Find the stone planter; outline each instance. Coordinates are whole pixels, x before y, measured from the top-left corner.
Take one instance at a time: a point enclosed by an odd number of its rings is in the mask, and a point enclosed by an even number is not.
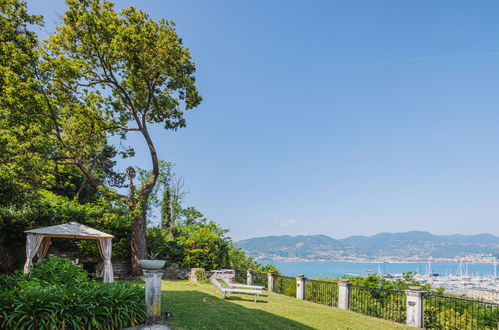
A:
[[[147,270],[159,270],[163,268],[166,262],[165,260],[152,260],[142,259],[138,261],[142,269]]]

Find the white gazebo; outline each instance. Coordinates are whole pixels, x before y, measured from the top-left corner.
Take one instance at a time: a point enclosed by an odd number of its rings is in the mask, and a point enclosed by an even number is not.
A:
[[[112,248],[112,239],[114,236],[80,224],[76,222],[69,222],[69,223],[30,230],[24,231],[27,235],[26,246],[26,262],[24,266],[24,274],[29,273],[33,259],[36,255],[40,259],[46,256],[50,243],[52,237],[61,238],[83,239],[96,240],[101,256],[104,262],[103,271],[103,282],[109,283],[113,282],[113,270],[111,262]]]

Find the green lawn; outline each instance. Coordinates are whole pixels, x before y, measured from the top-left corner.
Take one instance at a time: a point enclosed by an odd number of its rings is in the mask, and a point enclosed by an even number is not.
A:
[[[212,284],[194,284],[187,281],[174,281],[168,280],[162,282],[162,309],[170,312],[174,315],[166,323],[174,329],[328,329],[405,329],[405,326],[391,322],[365,316],[352,312],[299,300],[279,294],[267,293],[255,303],[251,295],[232,295],[223,302],[218,291]]]

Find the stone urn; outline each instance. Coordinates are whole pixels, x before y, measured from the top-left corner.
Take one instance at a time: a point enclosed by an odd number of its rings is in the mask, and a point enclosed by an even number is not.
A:
[[[161,270],[164,266],[166,262],[166,260],[159,260],[151,259],[153,260],[147,259],[142,259],[138,261],[140,265],[143,270]]]

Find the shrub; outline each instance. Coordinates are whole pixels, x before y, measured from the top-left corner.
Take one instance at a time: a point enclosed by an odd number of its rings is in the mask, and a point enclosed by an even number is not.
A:
[[[146,313],[144,298],[144,291],[141,287],[125,283],[117,283],[107,284],[91,281],[87,283],[72,287],[42,286],[34,282],[20,290],[14,289],[0,293],[0,329],[52,329],[59,328],[82,329],[111,329],[132,326],[142,323],[145,319]]]
[[[26,280],[27,277],[20,271],[15,271],[14,273],[10,274],[0,274],[0,290],[7,290],[14,287],[18,285],[19,282]]]
[[[29,275],[30,279],[35,279],[46,283],[58,285],[76,285],[81,283],[88,282],[88,274],[81,266],[73,264],[71,260],[50,255],[49,257],[39,262],[34,264]]]
[[[51,256],[46,260],[35,264],[31,273],[27,276],[20,273],[0,276],[0,329],[54,329],[58,328],[79,329],[112,329],[133,326],[141,323],[145,320],[146,312],[143,288],[134,284],[122,283],[107,284],[89,280],[85,271],[79,266],[74,265],[71,261],[66,259]]]
[[[169,238],[167,233],[160,228],[154,227],[147,229],[147,240],[150,254],[158,255],[158,258],[166,260],[168,265],[172,263],[178,263],[182,261],[184,257],[184,249],[175,239]]]

